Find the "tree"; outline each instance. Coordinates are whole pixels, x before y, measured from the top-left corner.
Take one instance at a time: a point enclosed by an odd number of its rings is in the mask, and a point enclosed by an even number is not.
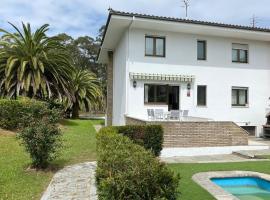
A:
[[[95,39],[91,37],[87,36],[78,37],[77,39],[74,39],[70,36],[64,33],[58,35],[62,40],[62,44],[67,48],[72,56],[71,56],[73,59],[73,63],[76,68],[88,69],[94,73],[96,74],[97,78],[100,82],[100,84],[102,88],[102,92],[105,97],[106,95],[106,66],[104,65],[99,64],[96,62],[99,49],[103,35],[105,30],[105,26],[103,26],[99,29],[99,33],[98,35]]]
[[[31,31],[30,24],[26,24],[22,23],[22,31],[14,25],[10,23],[16,31],[15,33],[11,33],[2,29],[0,29],[4,34],[0,41],[0,76],[1,80],[0,85],[2,89],[1,93],[10,97],[15,97],[19,95],[24,95],[29,97],[44,98],[57,98],[62,99],[63,96],[70,98],[72,98],[68,88],[69,88],[71,74],[73,69],[70,57],[59,37],[51,37],[45,36],[49,26],[48,24],[43,25],[34,32]]]
[[[95,74],[91,72],[87,69],[76,69],[73,76],[72,81],[72,93],[74,97],[75,97],[70,106],[72,110],[72,118],[78,118],[79,116],[79,110],[83,108],[85,108],[88,112],[90,108],[93,109],[100,107],[100,105],[103,101],[102,100],[102,92],[100,89],[99,82]]]

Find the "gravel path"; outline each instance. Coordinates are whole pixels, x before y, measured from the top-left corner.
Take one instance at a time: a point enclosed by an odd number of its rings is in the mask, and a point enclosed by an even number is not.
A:
[[[68,166],[56,173],[53,178],[47,189],[43,195],[41,199],[42,200],[87,200],[97,200],[95,181],[95,176],[96,162],[85,162],[87,163],[75,164],[77,165]]]

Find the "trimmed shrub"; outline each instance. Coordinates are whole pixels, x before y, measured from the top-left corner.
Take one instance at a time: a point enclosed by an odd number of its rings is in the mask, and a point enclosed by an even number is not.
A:
[[[29,153],[32,160],[32,167],[37,168],[45,168],[48,166],[49,162],[55,158],[57,154],[57,150],[62,146],[61,133],[60,129],[58,129],[56,125],[51,123],[46,120],[42,120],[44,121],[38,121],[32,124],[32,125],[25,128],[18,134],[18,138],[21,139],[22,142],[21,142],[24,146],[27,152]]]
[[[0,102],[0,127],[2,128],[11,130],[16,129],[20,129],[26,127],[36,121],[41,120],[43,119],[41,118],[47,118],[51,123],[55,123],[60,120],[61,114],[61,113],[59,109],[53,109],[55,108],[50,109],[48,104],[44,102],[33,100],[28,99],[14,100],[1,99]]]
[[[151,200],[162,199],[175,200],[180,195],[177,189],[179,184],[179,175],[175,175],[167,168],[165,164],[159,162],[159,161],[151,152],[147,151],[141,146],[134,143],[129,138],[118,133],[116,128],[112,127],[108,127],[101,129],[97,135],[97,149],[98,161],[96,173],[96,177],[99,200],[139,200],[144,199]]]
[[[163,141],[163,129],[161,125],[127,125],[125,126],[117,126],[114,128],[118,131],[117,132],[122,134],[128,137],[132,140],[137,144],[144,146],[145,149],[152,151],[155,156],[159,156],[162,149]]]

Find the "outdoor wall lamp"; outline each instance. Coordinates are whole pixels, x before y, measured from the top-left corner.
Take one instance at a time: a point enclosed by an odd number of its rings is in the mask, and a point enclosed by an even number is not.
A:
[[[137,83],[134,79],[133,83],[133,87],[136,88],[137,84]]]
[[[190,93],[191,85],[189,82],[187,85],[187,97],[190,97]]]
[[[191,88],[191,84],[189,82],[187,85],[187,90],[190,90]]]

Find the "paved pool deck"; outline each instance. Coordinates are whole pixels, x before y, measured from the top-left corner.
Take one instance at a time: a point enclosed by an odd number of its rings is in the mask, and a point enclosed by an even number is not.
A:
[[[167,153],[163,151],[161,155],[160,160],[167,163],[210,163],[233,162],[241,162],[264,161],[267,159],[251,159],[244,156],[240,156],[241,153],[251,155],[270,155],[270,140],[268,140],[261,138],[249,137],[249,146],[245,147],[238,147],[234,148],[228,147],[213,147],[191,148],[174,148],[167,149]],[[238,152],[237,151],[241,152],[239,156],[231,153],[234,152]]]

